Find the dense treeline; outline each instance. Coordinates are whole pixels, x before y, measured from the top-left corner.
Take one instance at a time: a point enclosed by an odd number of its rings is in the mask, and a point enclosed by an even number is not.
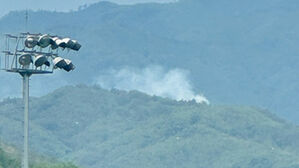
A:
[[[11,156],[10,156],[6,153],[0,148],[0,168],[17,168],[21,167],[20,162],[20,161],[16,159]]]
[[[21,168],[21,163],[20,158],[17,158],[15,153],[11,153],[9,154],[6,152],[1,148],[0,149],[0,168]],[[29,166],[32,168],[78,168],[78,167],[70,163],[65,163],[51,162],[50,164],[50,161],[46,162],[38,162],[34,161],[34,163]]]

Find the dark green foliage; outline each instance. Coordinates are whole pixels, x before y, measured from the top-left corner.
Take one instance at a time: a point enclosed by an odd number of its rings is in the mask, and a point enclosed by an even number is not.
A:
[[[30,146],[33,150],[54,157],[72,161],[89,168],[108,167],[141,167],[150,168],[154,167],[203,168],[232,168],[268,168],[287,168],[299,166],[299,146],[298,142],[299,128],[280,119],[267,111],[252,107],[240,106],[222,106],[199,104],[192,102],[175,101],[158,97],[151,97],[136,91],[127,92],[116,90],[106,91],[97,86],[91,87],[81,85],[61,88],[52,93],[40,98],[31,98],[31,118]],[[21,125],[22,115],[20,100],[16,99],[7,99],[0,104],[0,123],[1,137],[6,141],[21,145],[21,139],[15,139],[17,135],[21,137],[22,129]]]
[[[1,143],[2,147],[0,148],[0,168],[21,168],[21,164],[20,157],[19,158],[15,157],[18,155],[15,153],[10,153],[6,152],[1,148],[3,147],[11,149],[14,149],[11,147],[6,146],[2,144]],[[29,166],[32,168],[78,168],[78,167],[70,163],[66,163],[50,162],[52,163],[48,162],[50,161],[41,163],[37,161],[33,161],[35,162]]]
[[[54,163],[49,164],[51,163],[41,163],[39,164],[33,165],[33,167],[31,168],[78,168],[78,167],[72,164],[68,163],[67,164],[65,163],[60,163],[54,164],[56,163],[52,164]]]
[[[11,156],[10,156],[6,153],[0,148],[0,168],[16,168],[20,167],[20,161],[16,159]]]

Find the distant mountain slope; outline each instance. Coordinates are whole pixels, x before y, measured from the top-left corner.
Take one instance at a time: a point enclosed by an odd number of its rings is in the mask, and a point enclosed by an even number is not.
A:
[[[248,104],[267,108],[288,119],[298,122],[298,114],[299,106],[298,101],[299,79],[297,75],[299,64],[298,53],[299,35],[298,10],[299,2],[292,0],[288,1],[276,0],[248,0],[242,1],[232,0],[228,1],[182,0],[178,3],[166,4],[142,4],[130,6],[120,5],[104,2],[96,4],[76,12],[65,13],[38,11],[40,12],[30,12],[29,26],[28,30],[35,32],[44,32],[71,36],[81,41],[83,47],[78,57],[72,58],[77,66],[77,72],[50,78],[47,83],[65,80],[72,83],[90,83],[105,70],[110,68],[133,67],[142,67],[153,64],[157,64],[167,68],[181,68],[190,70],[190,76],[195,84],[197,89],[204,93],[212,103]],[[0,20],[0,32],[18,32],[24,30],[24,12],[12,12]],[[53,84],[50,88],[57,85]]]
[[[1,145],[0,152],[0,168],[18,168],[16,167],[20,166],[20,161],[18,160],[9,153],[8,152],[3,150],[3,145]]]
[[[21,168],[21,156],[18,150],[17,151],[14,147],[6,145],[2,143],[0,143],[0,168]],[[34,158],[30,157],[30,167],[33,168],[78,168],[74,165],[69,163],[59,163],[53,160],[50,163],[50,160],[48,159],[43,158],[39,156],[35,156],[33,157]]]
[[[31,99],[30,127],[31,149],[35,151],[74,161],[83,166],[92,168],[105,167],[157,167],[220,168],[242,167],[249,168],[293,168],[299,166],[299,150],[298,146],[299,128],[280,119],[268,112],[252,107],[238,106],[240,107],[205,105],[192,102],[178,102],[158,97],[151,97],[135,91],[127,92],[116,90],[107,91],[96,86],[92,87],[82,85],[74,87],[64,87],[46,96]],[[0,103],[0,136],[4,141],[13,143],[22,146],[22,113],[20,99],[7,99]]]

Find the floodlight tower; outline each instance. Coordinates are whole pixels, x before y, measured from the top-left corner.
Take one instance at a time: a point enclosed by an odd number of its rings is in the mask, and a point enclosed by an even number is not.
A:
[[[24,114],[24,145],[23,164],[22,168],[29,168],[28,154],[29,132],[29,79],[31,75],[38,74],[49,74],[53,73],[54,69],[63,69],[68,72],[75,69],[75,67],[71,60],[62,58],[58,56],[59,52],[67,50],[68,53],[71,50],[77,51],[82,47],[76,40],[72,40],[69,38],[63,38],[58,36],[54,36],[47,34],[43,34],[21,33],[18,35],[5,34],[5,50],[2,52],[5,54],[1,56],[1,63],[2,69],[8,72],[18,73],[22,76],[23,80],[23,92]]]

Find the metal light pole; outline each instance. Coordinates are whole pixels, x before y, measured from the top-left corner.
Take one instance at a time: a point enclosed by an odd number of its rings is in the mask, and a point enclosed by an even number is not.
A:
[[[29,151],[28,150],[28,146],[29,140],[28,142],[29,130],[29,78],[31,74],[29,73],[21,73],[21,74],[23,77],[23,92],[24,110],[24,156],[23,160],[24,168],[29,168],[28,155]]]
[[[31,75],[38,74],[48,74],[53,73],[54,69],[63,69],[68,72],[75,69],[75,67],[69,59],[65,59],[58,56],[58,53],[61,48],[63,52],[67,47],[67,51],[73,50],[78,51],[82,46],[76,41],[69,38],[62,38],[57,36],[53,36],[46,34],[40,34],[22,33],[17,36],[6,34],[6,47],[3,52],[4,54],[1,58],[1,65],[5,71],[10,72],[18,73],[22,76],[23,80],[23,92],[24,114],[24,139],[23,168],[29,168],[29,158],[28,160],[29,152],[29,79]],[[16,46],[11,49],[12,44]]]

